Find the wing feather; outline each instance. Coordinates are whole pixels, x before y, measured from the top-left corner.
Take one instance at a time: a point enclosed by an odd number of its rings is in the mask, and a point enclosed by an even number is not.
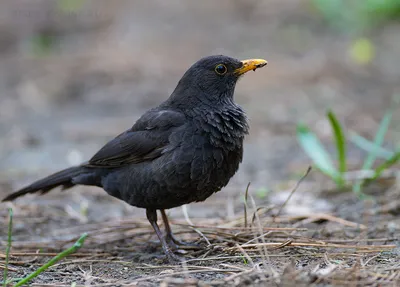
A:
[[[126,131],[110,141],[93,156],[85,166],[96,167],[105,167],[114,168],[142,162],[152,160],[162,155],[163,151],[169,144],[169,137],[174,129],[185,123],[185,116],[179,112],[164,110],[150,110],[139,119],[131,129]]]

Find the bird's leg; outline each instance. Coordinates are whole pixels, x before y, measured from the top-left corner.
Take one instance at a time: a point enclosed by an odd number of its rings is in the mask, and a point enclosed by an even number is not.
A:
[[[177,249],[178,249],[178,246],[182,246],[199,247],[193,243],[183,242],[175,238],[170,227],[168,218],[164,209],[161,209],[162,218],[165,226],[166,236],[166,240],[172,248]]]
[[[146,214],[147,218],[152,226],[158,237],[161,243],[164,252],[171,263],[176,263],[181,261],[181,259],[173,253],[170,247],[167,243],[165,237],[163,236],[157,223],[157,214],[156,210],[152,209],[146,209]]]
[[[165,226],[166,236],[166,240],[170,245],[172,248],[176,249],[179,247],[176,245],[184,245],[183,242],[181,242],[175,238],[170,227],[168,218],[164,209],[161,209],[162,218]]]

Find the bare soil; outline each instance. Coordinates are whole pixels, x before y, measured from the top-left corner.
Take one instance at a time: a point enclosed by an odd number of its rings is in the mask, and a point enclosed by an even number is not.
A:
[[[340,191],[317,191],[315,182],[310,180],[303,182],[281,214],[277,215],[281,205],[273,204],[268,200],[253,198],[251,190],[247,202],[247,221],[239,198],[231,198],[231,205],[222,202],[226,196],[223,191],[196,208],[203,209],[225,210],[225,214],[229,213],[228,209],[234,209],[231,218],[215,216],[189,219],[190,225],[183,217],[191,212],[176,210],[172,218],[174,232],[179,238],[197,245],[190,248],[184,246],[178,251],[185,260],[182,265],[171,265],[167,262],[160,246],[147,220],[122,203],[111,199],[100,190],[96,190],[73,194],[55,192],[48,197],[52,202],[32,197],[20,201],[14,208],[13,248],[11,252],[10,277],[23,277],[46,262],[57,253],[70,246],[86,231],[89,235],[82,249],[55,265],[37,277],[32,286],[70,286],[74,282],[80,286],[220,286],[228,284],[234,286],[270,286],[342,286],[347,285],[368,286],[396,286],[399,282],[399,244],[400,226],[398,197],[400,189],[387,182],[380,185],[379,195],[370,200],[361,201],[351,193]],[[316,203],[327,200],[334,208],[328,212],[304,213],[295,209],[305,204],[304,198]],[[97,210],[126,209],[126,214],[108,219],[93,217]],[[1,209],[2,226],[7,226],[7,210]],[[6,244],[6,228],[2,228],[1,233],[3,251]],[[89,212],[81,212],[85,202],[90,202],[86,208]],[[261,205],[253,206],[252,199],[256,199]]]

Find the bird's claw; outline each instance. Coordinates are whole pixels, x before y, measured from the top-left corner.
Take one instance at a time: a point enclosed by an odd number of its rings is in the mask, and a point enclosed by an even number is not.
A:
[[[199,249],[200,247],[196,244],[194,243],[181,241],[177,239],[172,235],[167,235],[166,238],[166,240],[168,244],[171,248],[173,250],[179,250],[179,248],[188,249]],[[183,251],[182,249],[181,251]]]
[[[170,263],[175,265],[180,264],[183,260],[184,262],[184,259],[180,257],[173,252],[169,249],[168,251],[165,251],[167,258],[169,262]]]

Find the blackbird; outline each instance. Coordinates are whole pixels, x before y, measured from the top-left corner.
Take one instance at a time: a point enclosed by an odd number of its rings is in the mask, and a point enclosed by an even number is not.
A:
[[[110,195],[124,201],[133,206],[146,209],[146,216],[160,240],[163,250],[171,262],[176,262],[180,258],[172,252],[180,242],[175,239],[171,231],[165,210],[193,202],[203,201],[226,185],[238,169],[243,153],[243,140],[249,129],[245,112],[235,103],[233,98],[236,81],[247,72],[265,66],[267,61],[260,59],[254,59],[241,61],[227,56],[218,55],[201,58],[187,70],[168,99],[157,107],[149,110],[141,116],[133,126],[109,142],[88,161],[55,173],[37,181],[5,197],[2,201],[11,201],[23,195],[36,192],[43,194],[58,186],[65,190],[76,185],[87,185],[101,187]],[[161,211],[166,233],[164,236],[157,223],[157,210]]]

